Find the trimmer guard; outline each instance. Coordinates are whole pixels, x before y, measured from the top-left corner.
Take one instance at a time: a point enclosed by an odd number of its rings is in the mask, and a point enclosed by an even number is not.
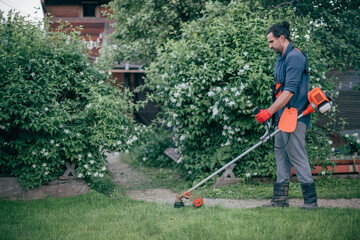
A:
[[[194,194],[190,194],[188,191],[183,194],[184,199],[185,198],[186,198],[190,200],[194,203],[194,206],[198,208],[198,207],[202,206],[203,202],[203,200],[201,196]]]

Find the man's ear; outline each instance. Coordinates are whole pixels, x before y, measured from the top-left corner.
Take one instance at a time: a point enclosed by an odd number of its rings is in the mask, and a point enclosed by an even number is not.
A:
[[[280,35],[281,42],[283,42],[287,39],[286,38],[284,35]]]

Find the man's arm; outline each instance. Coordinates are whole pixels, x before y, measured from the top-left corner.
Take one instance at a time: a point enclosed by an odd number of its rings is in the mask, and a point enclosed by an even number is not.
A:
[[[291,98],[291,97],[295,94],[289,91],[285,90],[284,90],[276,100],[268,109],[269,113],[272,115],[282,108],[283,107],[289,102]]]
[[[287,57],[286,79],[285,81],[286,83],[283,91],[279,97],[276,100],[268,109],[262,110],[255,116],[257,121],[260,123],[267,121],[270,117],[282,108],[288,103],[296,90],[301,79],[302,72],[304,71],[305,65],[305,59],[303,55],[294,55]]]

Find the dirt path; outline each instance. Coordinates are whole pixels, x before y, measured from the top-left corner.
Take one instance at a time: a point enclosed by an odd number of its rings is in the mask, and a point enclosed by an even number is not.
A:
[[[169,189],[160,188],[143,190],[130,190],[137,186],[148,183],[150,180],[143,174],[132,168],[127,164],[119,161],[119,156],[113,153],[108,155],[109,166],[112,170],[112,174],[114,182],[125,187],[126,191],[126,195],[136,200],[140,200],[150,202],[154,202],[164,204],[169,204],[173,205],[176,197],[176,193],[174,193]],[[269,202],[269,200],[264,200],[250,199],[246,200],[224,199],[220,198],[216,199],[212,199],[204,198],[204,206],[214,206],[219,205],[230,208],[252,208],[259,207],[264,204]],[[360,199],[318,199],[318,205],[321,207],[360,208]],[[300,207],[303,203],[303,199],[289,199],[290,206],[295,207]],[[192,202],[185,199],[184,202],[185,205],[192,205]]]
[[[150,181],[151,180],[147,178],[147,176],[140,172],[132,168],[127,164],[119,161],[119,155],[113,153],[108,155],[107,159],[109,163],[109,166],[112,172],[113,181],[118,184],[123,186],[126,189],[132,189],[137,186],[146,183]]]

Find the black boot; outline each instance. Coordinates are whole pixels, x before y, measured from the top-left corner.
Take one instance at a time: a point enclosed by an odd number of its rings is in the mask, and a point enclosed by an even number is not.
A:
[[[262,206],[264,207],[289,207],[288,199],[289,184],[288,182],[282,183],[276,183],[275,181],[273,191],[273,195],[272,199],[269,204],[266,204]]]
[[[317,208],[317,197],[315,185],[314,183],[301,183],[302,190],[304,199],[304,205],[300,208],[306,210],[311,210]]]

